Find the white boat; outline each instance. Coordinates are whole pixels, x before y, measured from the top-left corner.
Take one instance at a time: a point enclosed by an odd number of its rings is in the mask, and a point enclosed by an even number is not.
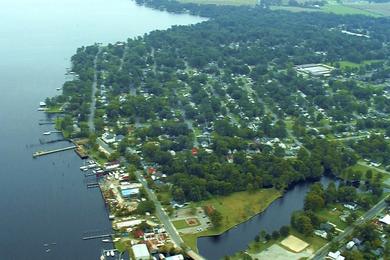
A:
[[[106,256],[110,256],[110,251],[106,251]]]
[[[112,250],[111,249],[110,254],[113,258],[115,256],[115,252]]]
[[[50,132],[44,132],[43,135],[50,135],[52,133]]]
[[[111,243],[113,241],[109,239],[103,239],[102,242],[109,243]]]
[[[51,249],[46,249],[46,251],[47,253],[51,251]]]
[[[88,170],[88,166],[82,166],[81,165],[80,170],[84,171]]]
[[[57,91],[61,90],[61,88],[56,88]]]

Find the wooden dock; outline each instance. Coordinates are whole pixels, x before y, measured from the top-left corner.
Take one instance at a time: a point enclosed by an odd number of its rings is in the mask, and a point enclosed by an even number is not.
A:
[[[33,157],[35,158],[37,157],[46,155],[60,152],[69,150],[74,149],[77,147],[75,146],[69,146],[71,147],[67,147],[53,150],[45,151],[38,151],[34,153],[33,152]]]
[[[87,183],[87,188],[95,188],[99,187],[99,183],[95,182],[93,183]]]
[[[112,234],[109,234],[95,235],[82,237],[83,240],[88,240],[101,238],[110,237],[114,235],[115,234],[110,233]]]

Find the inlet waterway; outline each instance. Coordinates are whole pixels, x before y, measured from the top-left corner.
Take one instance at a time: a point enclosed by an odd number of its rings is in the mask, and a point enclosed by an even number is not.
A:
[[[218,236],[204,237],[199,238],[197,242],[200,254],[209,260],[217,260],[235,253],[246,249],[250,242],[254,240],[255,236],[259,234],[261,230],[265,230],[267,233],[271,233],[276,230],[285,225],[289,225],[292,213],[297,210],[301,210],[304,205],[304,198],[312,183],[307,182],[305,183],[301,183],[286,192],[283,197],[276,200],[263,212],[229,230]],[[332,179],[327,177],[322,177],[321,182],[326,187]]]
[[[129,0],[56,0],[1,0],[0,5],[0,110],[0,184],[0,259],[97,259],[104,245],[98,240],[83,241],[81,238],[86,231],[110,229],[110,224],[100,192],[95,189],[87,189],[85,180],[79,169],[81,161],[73,151],[69,151],[34,159],[31,154],[38,150],[44,150],[54,147],[64,147],[66,143],[58,143],[50,145],[40,145],[39,140],[44,132],[53,130],[53,125],[38,125],[39,120],[46,120],[45,115],[37,110],[40,101],[57,94],[56,88],[63,84],[66,68],[70,66],[70,58],[80,46],[90,45],[96,42],[108,43],[125,40],[158,29],[166,29],[173,25],[183,25],[201,22],[201,18],[188,15],[175,15],[138,6]]]

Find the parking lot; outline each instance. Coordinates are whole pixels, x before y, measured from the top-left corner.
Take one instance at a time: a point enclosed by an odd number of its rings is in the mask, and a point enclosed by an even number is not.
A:
[[[211,224],[210,220],[209,219],[206,215],[204,211],[201,207],[197,207],[195,213],[193,212],[194,210],[190,208],[186,207],[187,208],[182,208],[175,211],[171,219],[171,221],[187,220],[191,219],[195,219],[199,222],[198,225],[194,226],[193,227],[189,226],[185,228],[177,229],[181,233],[187,234],[191,234],[201,232],[207,229]]]

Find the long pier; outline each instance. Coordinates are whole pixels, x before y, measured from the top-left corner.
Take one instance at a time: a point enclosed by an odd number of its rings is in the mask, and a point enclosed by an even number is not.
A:
[[[45,151],[38,151],[34,153],[33,152],[33,157],[35,158],[41,156],[47,155],[49,154],[56,153],[69,150],[74,149],[77,147],[75,146],[69,146],[71,147],[67,147],[53,150]]]
[[[114,235],[115,234],[110,233],[112,234],[107,234],[99,235],[87,236],[81,238],[84,240],[88,240],[101,238],[110,237]]]
[[[99,183],[95,182],[93,183],[87,183],[87,188],[95,188],[99,187]]]

